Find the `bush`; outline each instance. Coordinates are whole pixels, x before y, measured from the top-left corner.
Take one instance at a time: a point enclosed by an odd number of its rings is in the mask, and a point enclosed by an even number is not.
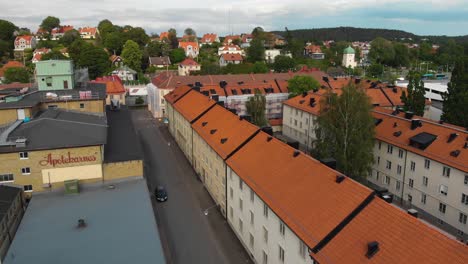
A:
[[[135,104],[140,105],[144,103],[144,99],[140,96],[136,98],[135,103]]]

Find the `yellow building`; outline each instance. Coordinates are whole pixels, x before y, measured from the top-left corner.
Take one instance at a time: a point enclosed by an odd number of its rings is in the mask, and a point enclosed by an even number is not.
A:
[[[26,193],[48,190],[63,186],[64,181],[71,180],[78,180],[82,182],[100,181],[103,177],[103,163],[104,147],[107,137],[107,122],[105,117],[88,114],[49,109],[31,121],[15,123],[0,133],[0,183],[23,187]]]
[[[220,209],[223,215],[226,217],[226,172],[227,168],[225,160],[238,150],[239,148],[259,131],[259,128],[245,120],[240,119],[239,117],[221,106],[216,105],[192,124],[193,131],[193,167]]]

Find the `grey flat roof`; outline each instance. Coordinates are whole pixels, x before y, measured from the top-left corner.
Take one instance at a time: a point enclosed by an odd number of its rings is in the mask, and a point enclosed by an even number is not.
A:
[[[0,153],[48,149],[66,148],[87,146],[104,145],[107,140],[107,124],[106,117],[94,115],[89,113],[73,112],[57,109],[48,109],[40,114],[39,116],[26,123],[23,123],[18,127],[9,135],[8,139],[13,142],[18,138],[27,138],[26,147],[5,146],[0,148]]]
[[[34,195],[25,214],[10,248],[4,261],[5,264],[23,263],[78,264],[99,264],[108,263],[117,264],[140,263],[165,263],[163,252],[146,184],[144,179],[139,179],[115,183],[115,189],[111,190],[104,186],[93,186],[85,187],[78,195],[66,195],[61,192],[53,192]],[[79,218],[84,218],[88,226],[80,229],[76,227]]]

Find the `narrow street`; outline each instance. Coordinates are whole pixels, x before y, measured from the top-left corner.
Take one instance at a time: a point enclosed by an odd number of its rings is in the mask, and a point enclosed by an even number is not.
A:
[[[212,207],[214,203],[181,151],[169,133],[168,128],[157,120],[153,119],[147,110],[132,110],[132,117],[134,125],[140,140],[145,158],[145,175],[150,191],[154,190],[156,186],[163,185],[168,191],[168,201],[163,203],[156,203],[153,199],[153,206],[161,237],[162,242],[168,263],[212,263],[216,264],[227,263],[252,263],[248,255],[218,210]],[[208,208],[209,213],[205,216],[204,211]]]

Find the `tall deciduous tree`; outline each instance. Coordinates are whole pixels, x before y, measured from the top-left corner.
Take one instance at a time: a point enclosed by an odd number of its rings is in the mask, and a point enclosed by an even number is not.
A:
[[[98,25],[99,34],[101,35],[102,40],[104,40],[107,35],[108,34],[115,31],[114,25],[113,24],[110,20],[106,19],[100,21]]]
[[[178,44],[177,33],[176,29],[172,28],[171,27],[168,31],[168,36],[169,42],[172,48],[174,49],[178,47]]]
[[[247,49],[247,53],[248,61],[253,62],[259,61],[263,61],[265,56],[265,49],[263,44],[261,40],[257,38],[255,38],[250,42],[250,46]]]
[[[14,37],[15,39],[14,33],[17,29],[17,27],[12,23],[8,21],[0,19],[0,61],[2,61],[2,57],[10,57],[13,55],[14,43],[13,45]]]
[[[252,118],[252,122],[256,125],[260,127],[265,126],[268,124],[267,120],[265,116],[266,104],[266,97],[258,91],[256,91],[254,96],[250,97],[246,103],[247,112]]]
[[[14,68],[10,68],[6,69],[4,74],[6,84],[7,83],[17,82],[24,83],[29,83],[30,81],[30,75],[27,69],[26,68],[12,67]]]
[[[183,61],[185,58],[185,51],[181,48],[178,48],[171,50],[169,54],[171,62],[172,63],[177,63]]]
[[[384,64],[391,64],[394,60],[395,55],[395,51],[393,46],[391,42],[383,38],[379,37],[378,37],[371,42],[371,48],[369,52],[369,56],[372,61],[377,63]]]
[[[275,71],[276,72],[286,72],[289,70],[293,70],[296,65],[296,64],[295,60],[289,57],[290,56],[279,55],[274,58],[273,68]]]
[[[410,111],[419,116],[423,116],[424,112],[425,102],[425,94],[424,83],[421,79],[420,73],[415,72],[410,72],[408,78],[409,84],[408,82],[407,91],[403,91],[401,98],[404,105],[404,111]]]
[[[315,91],[318,90],[318,89],[320,85],[318,81],[312,77],[308,76],[302,76],[298,75],[300,76],[295,76],[292,78],[288,80],[288,88],[290,96],[291,97],[293,97],[309,91],[311,90]]]
[[[320,114],[317,120],[316,134],[317,138],[314,148],[315,154],[320,158],[334,157],[337,162],[337,169],[343,173],[357,180],[361,180],[365,179],[373,161],[374,132],[374,120],[371,114],[371,110],[372,106],[369,98],[364,91],[350,82],[348,85],[343,88],[341,96],[329,92],[323,96],[320,105]]]
[[[107,34],[103,41],[103,45],[108,51],[110,53],[118,55],[122,53],[122,47],[124,43],[122,34],[119,32],[112,32]]]
[[[64,33],[63,37],[61,37],[59,42],[63,44],[63,45],[68,47],[72,43],[76,40],[80,38],[80,34],[77,30],[73,29],[73,30],[68,31]]]
[[[468,128],[468,55],[463,58],[458,60],[452,73],[451,79],[448,85],[448,91],[442,95],[444,101],[443,106],[443,113],[441,119],[446,122]]]
[[[73,41],[68,50],[70,57],[75,63],[77,67],[87,67],[90,79],[94,79],[105,74],[110,68],[110,63],[108,55],[103,49],[95,46],[80,39]]]
[[[122,56],[125,65],[126,65],[136,71],[139,72],[141,71],[141,65],[142,53],[137,43],[131,40],[127,40],[123,47]]]
[[[252,72],[255,73],[267,73],[269,70],[268,66],[263,62],[255,62],[252,68]]]
[[[44,29],[45,30],[50,34],[52,30],[53,29],[59,26],[60,26],[60,19],[56,17],[51,16],[47,16],[42,22],[40,26],[40,28]]]

